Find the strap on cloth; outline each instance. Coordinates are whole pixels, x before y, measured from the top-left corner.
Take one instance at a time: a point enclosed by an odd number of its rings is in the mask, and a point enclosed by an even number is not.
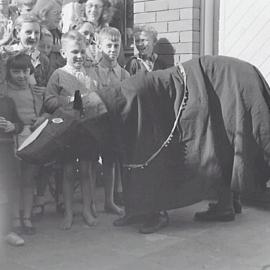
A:
[[[171,142],[178,124],[178,122],[181,116],[187,105],[188,98],[189,94],[187,87],[187,82],[186,73],[182,65],[179,62],[178,66],[179,70],[183,77],[184,85],[184,95],[182,100],[172,128],[170,133],[166,140],[163,143],[156,152],[153,153],[145,162],[138,164],[123,164],[123,167],[129,170],[136,169],[143,169],[149,166],[154,159],[159,155],[164,148],[168,147],[168,146]]]

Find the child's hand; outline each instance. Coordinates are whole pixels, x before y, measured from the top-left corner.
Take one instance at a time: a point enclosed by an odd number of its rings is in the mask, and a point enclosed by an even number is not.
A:
[[[7,133],[12,132],[15,130],[15,126],[12,122],[8,121],[6,121],[6,128],[3,130]]]
[[[46,90],[46,87],[34,85],[33,87],[34,93],[40,95],[44,95]]]
[[[37,117],[34,122],[32,126],[31,127],[32,132],[34,130],[44,122],[46,118],[42,116],[41,117]]]

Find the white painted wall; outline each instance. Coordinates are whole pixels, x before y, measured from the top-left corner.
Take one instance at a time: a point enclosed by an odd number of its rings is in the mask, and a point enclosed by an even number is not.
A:
[[[219,35],[218,54],[236,57],[247,61],[257,66],[261,71],[270,84],[270,0],[220,0],[220,12]]]

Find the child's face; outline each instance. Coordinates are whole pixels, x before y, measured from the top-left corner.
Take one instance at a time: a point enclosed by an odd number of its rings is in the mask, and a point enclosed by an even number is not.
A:
[[[105,37],[101,39],[100,46],[99,45],[101,52],[102,50],[102,56],[106,59],[112,62],[115,61],[117,61],[120,51],[121,40],[119,39],[113,39],[109,37]]]
[[[48,36],[43,36],[43,37],[40,41],[38,47],[38,49],[41,53],[42,51],[45,55],[49,56],[52,50],[53,46],[53,38]]]
[[[83,24],[78,31],[83,35],[85,36],[86,40],[86,46],[88,46],[92,44],[94,40],[95,36],[94,33],[94,31],[95,33],[94,28],[92,24],[88,22],[87,22]]]
[[[101,0],[88,0],[85,4],[85,13],[88,21],[89,21],[95,24],[98,24],[98,22],[102,14],[103,10],[103,1]]]
[[[18,31],[17,36],[24,48],[31,49],[33,49],[37,47],[40,39],[40,26],[38,23],[34,22],[25,22],[21,25],[21,29]]]
[[[28,84],[30,76],[30,68],[22,69],[11,68],[9,71],[10,81],[14,84],[18,86],[24,87],[25,86]]]
[[[85,46],[84,42],[79,42],[71,40],[70,42],[69,40],[61,50],[61,52],[62,56],[66,59],[67,63],[67,64],[76,69],[80,69],[83,65],[85,61],[86,55],[86,44]]]
[[[18,8],[20,12],[20,14],[25,14],[30,12],[34,7],[36,3],[36,0],[31,1],[27,0],[29,1],[23,1],[25,2],[20,4],[19,3]]]
[[[61,18],[61,6],[56,4],[49,6],[48,8],[45,15],[45,19],[44,21],[48,29],[56,29],[60,26],[59,25]]]
[[[151,37],[148,33],[145,32],[135,33],[135,44],[137,49],[141,55],[151,56],[153,52],[154,46],[155,45],[152,38]]]

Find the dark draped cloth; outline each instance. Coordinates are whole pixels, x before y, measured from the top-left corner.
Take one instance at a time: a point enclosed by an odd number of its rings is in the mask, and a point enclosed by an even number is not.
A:
[[[179,121],[175,135],[170,145],[159,154],[147,168],[139,169],[125,170],[123,183],[126,211],[131,215],[181,207],[195,203],[205,198],[209,190],[216,189],[222,185],[230,185],[234,191],[244,191],[254,189],[256,185],[266,183],[270,176],[270,90],[265,80],[257,68],[248,63],[233,58],[218,56],[206,56],[183,63],[187,78],[187,86],[189,94],[187,105]],[[101,90],[100,95],[111,113],[115,137],[123,144],[124,164],[136,164],[145,162],[161,145],[170,133],[183,96],[184,89],[183,78],[178,67],[173,67],[165,70],[152,72],[145,74],[139,74],[124,81],[119,89]]]

